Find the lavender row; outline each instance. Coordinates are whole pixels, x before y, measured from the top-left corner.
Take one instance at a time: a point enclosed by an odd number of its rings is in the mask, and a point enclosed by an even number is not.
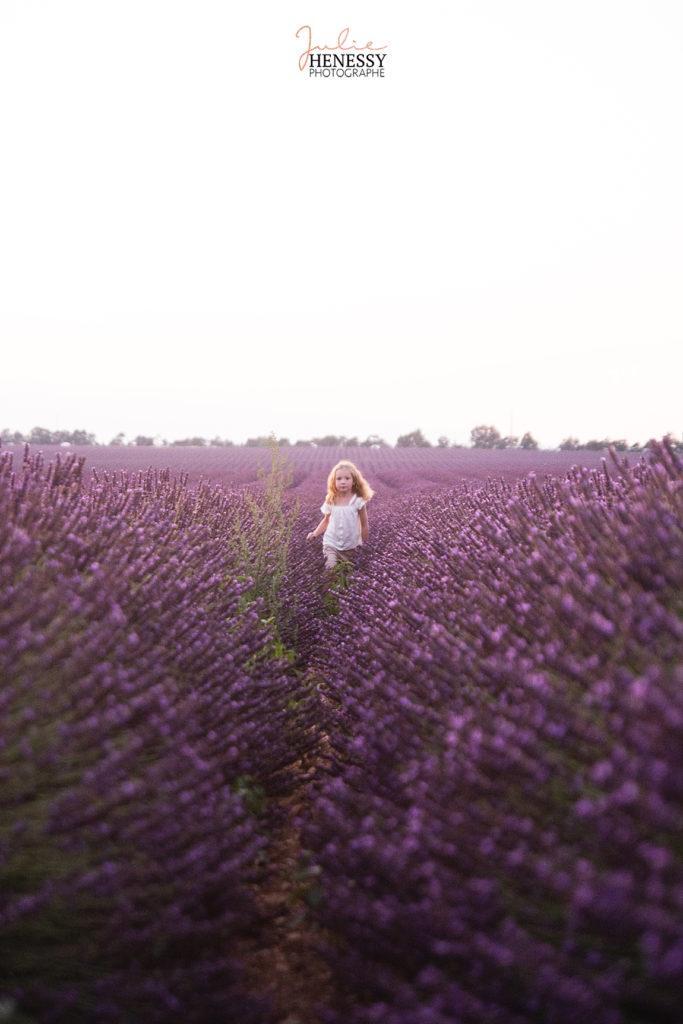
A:
[[[485,482],[488,477],[513,481],[531,472],[561,474],[567,472],[574,463],[591,468],[599,467],[601,454],[587,450],[571,451],[423,448],[314,447],[291,445],[279,449],[292,468],[291,490],[303,496],[312,491],[317,495],[331,467],[339,458],[349,458],[360,467],[378,494],[396,495],[405,490],[427,490],[451,485],[463,478]],[[175,447],[77,446],[72,450],[87,459],[88,475],[94,468],[100,475],[145,474],[149,467],[161,473],[169,467],[174,474],[186,474],[191,485],[201,481],[219,482],[229,487],[256,490],[260,487],[259,470],[268,470],[272,452],[265,448],[236,446],[232,448],[183,446]],[[64,449],[54,446],[43,446],[50,458]],[[640,456],[635,453],[625,453],[623,457],[635,464]],[[19,457],[23,446],[8,446]],[[318,508],[323,497],[317,497]]]
[[[3,965],[1,993],[36,1021],[230,1021],[263,1024],[272,1018],[269,1005],[248,992],[236,950],[263,925],[250,888],[267,853],[268,796],[286,786],[288,767],[313,741],[315,706],[288,662],[274,656],[272,628],[265,620],[262,602],[247,600],[251,581],[243,575],[230,542],[240,498],[205,486],[193,491],[166,473],[83,481],[83,459],[71,456],[48,465],[26,449],[20,470],[6,452],[0,460],[0,715],[0,955]]]
[[[326,951],[344,998],[323,1017],[334,1024],[465,1024],[593,1021],[597,1024],[649,1024],[678,1021],[683,970],[683,807],[683,607],[683,471],[673,450],[659,445],[649,465],[620,463],[596,472],[575,468],[564,478],[526,479],[513,486],[500,481],[387,504],[373,514],[381,548],[359,565],[326,632],[330,698],[339,706],[330,737],[337,758],[334,770],[318,784],[302,825],[305,843],[321,872],[319,920],[337,939]]]

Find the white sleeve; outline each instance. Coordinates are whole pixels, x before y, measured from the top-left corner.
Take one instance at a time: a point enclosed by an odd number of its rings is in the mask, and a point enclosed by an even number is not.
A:
[[[320,510],[323,515],[327,515],[328,514],[332,511],[332,507],[326,502],[321,506]]]
[[[357,507],[359,511],[364,507],[366,503],[365,500],[358,496],[356,498],[356,507]]]

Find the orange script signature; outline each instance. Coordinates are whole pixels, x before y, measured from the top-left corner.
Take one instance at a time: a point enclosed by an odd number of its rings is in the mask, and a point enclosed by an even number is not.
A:
[[[296,31],[296,38],[299,38],[299,33],[304,32],[307,36],[307,47],[301,54],[299,58],[299,67],[302,71],[306,64],[306,60],[313,51],[331,50],[368,50],[375,51],[382,50],[387,48],[387,44],[380,46],[374,46],[371,40],[362,46],[358,46],[355,40],[349,45],[345,45],[350,31],[350,27],[345,27],[339,32],[336,44],[333,46],[321,45],[313,45],[312,40],[312,28],[308,25],[303,25]]]

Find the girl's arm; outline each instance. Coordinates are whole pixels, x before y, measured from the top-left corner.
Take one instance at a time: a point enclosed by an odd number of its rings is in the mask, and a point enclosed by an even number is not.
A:
[[[309,540],[317,537],[325,531],[329,522],[331,514],[326,514],[318,525],[316,529],[308,534],[306,539]]]
[[[366,506],[359,511],[360,526],[361,530],[361,538],[364,543],[368,541],[369,535],[369,526]]]

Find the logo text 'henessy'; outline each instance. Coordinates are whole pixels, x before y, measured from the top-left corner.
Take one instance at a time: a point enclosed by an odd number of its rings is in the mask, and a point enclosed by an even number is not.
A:
[[[375,46],[372,40],[360,45],[354,40],[348,43],[350,28],[346,27],[339,32],[336,43],[331,46],[314,43],[311,26],[303,25],[296,31],[296,38],[301,40],[305,46],[299,57],[299,68],[302,72],[307,68],[310,77],[384,77],[386,53],[379,52],[388,50],[388,45]]]

